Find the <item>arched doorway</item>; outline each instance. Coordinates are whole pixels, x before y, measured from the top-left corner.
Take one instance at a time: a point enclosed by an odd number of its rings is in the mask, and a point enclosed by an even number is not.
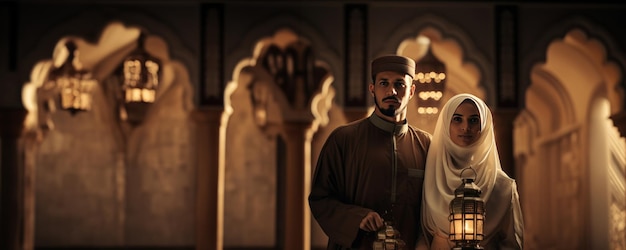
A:
[[[608,190],[622,190],[625,177],[622,172],[615,170],[624,168],[623,154],[624,143],[608,120],[609,115],[618,112],[623,101],[616,93],[620,75],[615,64],[607,60],[604,46],[596,40],[589,38],[583,30],[573,28],[561,39],[552,41],[547,49],[545,62],[534,66],[531,72],[531,83],[526,92],[526,106],[514,122],[514,152],[521,199],[526,225],[526,246],[531,249],[578,249],[582,248],[619,249],[624,243],[623,231],[615,231],[624,221],[612,220],[624,212],[624,194],[618,195]]]
[[[169,56],[166,42],[160,36],[148,36],[143,44],[148,53],[160,59],[162,71],[155,99],[140,123],[130,124],[118,114],[121,78],[117,71],[125,57],[137,47],[141,28],[126,26],[119,22],[111,22],[104,28],[98,41],[93,44],[80,37],[69,36],[59,39],[53,58],[38,62],[33,68],[30,81],[23,86],[23,102],[28,111],[23,138],[25,179],[25,211],[24,234],[25,248],[42,247],[116,247],[134,245],[158,246],[173,245],[185,246],[194,244],[195,166],[192,161],[193,126],[188,117],[193,108],[191,85],[186,67]],[[59,66],[57,62],[69,58],[62,45],[71,40],[76,44],[79,60],[97,83],[91,93],[93,104],[90,110],[75,113],[60,109],[56,88],[49,87],[49,73]]]
[[[280,28],[271,36],[258,40],[252,57],[240,61],[234,72],[234,79],[227,85],[225,93],[225,113],[222,121],[224,149],[225,184],[224,205],[224,246],[229,247],[269,247],[308,249],[311,244],[311,220],[307,200],[311,172],[312,140],[320,125],[326,125],[329,121],[328,115],[334,95],[331,85],[334,78],[328,64],[316,59],[317,53],[309,41],[288,28]]]

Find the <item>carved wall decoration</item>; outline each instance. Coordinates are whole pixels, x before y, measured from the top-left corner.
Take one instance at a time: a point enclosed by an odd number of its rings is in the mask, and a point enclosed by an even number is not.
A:
[[[345,107],[365,107],[367,104],[368,97],[365,85],[372,81],[368,76],[369,68],[367,46],[367,15],[368,13],[366,5],[351,4],[345,6],[346,38],[345,46],[346,50],[345,70],[346,85],[345,96]]]
[[[75,41],[80,54],[80,61],[99,83],[93,89],[93,100],[91,109],[75,114],[49,109],[35,103],[45,103],[47,96],[41,96],[44,85],[55,62],[64,59],[55,53],[51,59],[39,62],[33,69],[30,82],[26,83],[23,89],[23,101],[28,110],[24,140],[26,175],[33,179],[25,182],[30,193],[25,194],[33,208],[25,207],[26,217],[35,219],[27,229],[27,235],[34,234],[31,245],[54,247],[148,245],[152,246],[185,245],[194,245],[195,166],[193,162],[193,144],[194,124],[190,122],[189,115],[194,108],[192,101],[193,92],[185,66],[169,58],[167,45],[161,38],[154,36],[147,37],[146,50],[159,58],[163,72],[152,106],[146,110],[143,122],[132,126],[118,116],[119,100],[123,101],[119,74],[120,63],[135,48],[140,28],[126,27],[118,22],[112,22],[103,31],[99,40],[92,44],[79,37],[69,37]],[[62,47],[65,40],[61,39],[57,46]]]
[[[603,56],[605,49],[599,41],[590,37],[584,29],[567,30],[564,37],[552,40],[545,53],[546,61],[535,65],[531,74],[532,82],[525,93],[525,107],[514,122],[514,153],[518,167],[520,192],[527,198],[522,200],[529,246],[534,249],[544,248],[557,242],[561,248],[584,248],[590,245],[600,249],[620,248],[624,241],[624,235],[608,240],[607,235],[615,235],[616,225],[624,225],[612,219],[622,216],[613,209],[623,206],[624,196],[622,192],[617,199],[610,190],[623,190],[624,176],[619,169],[624,169],[623,153],[625,145],[623,139],[618,140],[617,130],[609,120],[609,116],[623,99],[607,89],[616,89],[616,85],[614,71],[615,64]],[[557,225],[572,225],[565,228]]]
[[[225,190],[224,241],[226,246],[256,245],[269,246],[284,246],[289,249],[306,249],[311,239],[301,238],[309,234],[311,229],[309,214],[299,209],[306,199],[304,195],[311,170],[311,158],[310,145],[313,136],[321,124],[326,125],[328,121],[328,114],[334,93],[331,87],[333,79],[327,65],[315,59],[315,52],[308,41],[288,28],[281,28],[273,36],[261,39],[257,42],[253,60],[242,60],[241,71],[235,72],[237,78],[227,86],[227,90],[233,89],[225,95],[226,110],[230,112],[225,128],[226,151],[225,164]],[[258,210],[250,211],[245,207],[258,207]],[[236,148],[227,145],[245,145]],[[245,228],[243,224],[247,222],[251,222]]]

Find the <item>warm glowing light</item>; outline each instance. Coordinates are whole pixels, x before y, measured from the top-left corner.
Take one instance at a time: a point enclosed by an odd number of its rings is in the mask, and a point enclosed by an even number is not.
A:
[[[433,114],[437,114],[439,110],[438,109],[437,107],[418,107],[418,113],[421,114],[429,114],[429,115]]]
[[[68,110],[90,110],[92,105],[92,99],[91,92],[92,88],[96,85],[96,81],[92,79],[83,79],[76,77],[71,77],[63,76],[56,79],[57,86],[61,88],[61,108]]]
[[[156,95],[156,90],[159,84],[159,75],[160,65],[158,60],[147,53],[144,48],[145,36],[142,32],[138,40],[138,48],[127,57],[122,64],[123,70],[123,84],[122,88],[125,93],[125,97],[124,101],[127,103],[137,102],[138,103],[154,103]]]
[[[444,94],[440,91],[420,91],[418,94],[419,98],[423,100],[432,99],[434,100],[439,101],[443,95]]]
[[[425,72],[427,73],[419,72],[417,73],[416,77],[415,77],[418,82],[421,83],[427,84],[432,82],[437,83],[441,83],[446,78],[446,74],[442,72],[437,73],[437,72],[432,71],[430,72]]]
[[[65,44],[66,54],[67,56],[63,64],[58,68],[51,71],[48,83],[45,85],[51,87],[43,89],[55,89],[59,94],[61,108],[69,111],[73,114],[76,112],[90,110],[92,106],[92,90],[97,85],[97,81],[92,78],[90,72],[84,70],[82,64],[79,60],[79,52],[76,45],[73,41],[69,41]]]
[[[473,179],[464,179],[462,183],[455,191],[455,197],[450,203],[450,213],[449,217],[450,225],[449,239],[455,243],[456,248],[465,249],[483,249],[478,245],[483,239],[483,226],[485,210],[484,209],[484,203],[480,197],[481,192],[479,187],[473,181]]]
[[[416,62],[416,74],[415,79],[416,85],[418,112],[419,114],[428,115],[434,115],[438,114],[438,110],[441,105],[443,94],[445,90],[446,72],[446,66],[432,53],[431,48],[428,48],[426,54]]]

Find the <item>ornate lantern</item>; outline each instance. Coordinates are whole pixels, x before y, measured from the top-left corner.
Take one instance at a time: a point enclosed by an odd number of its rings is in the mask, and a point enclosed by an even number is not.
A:
[[[450,228],[449,239],[456,244],[453,250],[484,249],[478,245],[483,239],[484,235],[483,230],[485,215],[484,202],[480,197],[481,191],[472,178],[463,178],[463,172],[468,169],[473,170],[476,177],[476,173],[473,168],[469,167],[461,171],[462,184],[455,190],[455,196],[450,204],[450,214],[449,218],[450,224]]]
[[[429,47],[426,53],[420,60],[416,62],[416,77],[415,75],[416,90],[418,98],[418,113],[421,114],[437,116],[441,105],[441,99],[445,90],[446,74],[446,66],[433,55],[429,45]]]
[[[406,244],[400,237],[400,234],[398,230],[394,228],[391,222],[385,221],[382,229],[377,232],[377,237],[373,244],[373,250],[403,250]]]
[[[82,111],[90,110],[92,106],[92,90],[97,83],[95,79],[92,78],[91,73],[83,69],[82,63],[79,60],[79,52],[76,45],[73,41],[67,41],[65,45],[68,54],[66,59],[62,65],[50,72],[48,85],[59,91],[61,108],[68,111],[72,114]]]
[[[123,62],[123,68],[122,91],[124,109],[121,115],[122,119],[133,123],[137,123],[141,122],[148,108],[156,99],[156,91],[159,84],[161,63],[160,60],[152,56],[145,51],[144,44],[147,36],[142,32],[139,37],[137,43],[137,47]]]

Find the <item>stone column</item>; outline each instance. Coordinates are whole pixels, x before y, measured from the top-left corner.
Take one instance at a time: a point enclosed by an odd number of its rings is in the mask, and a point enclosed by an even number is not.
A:
[[[223,249],[223,218],[224,196],[224,173],[223,158],[224,148],[220,139],[220,123],[223,111],[223,108],[197,108],[192,114],[196,123],[196,169],[197,173],[196,224],[196,250],[210,250],[214,249],[219,250]]]
[[[497,145],[501,163],[503,169],[511,178],[515,178],[515,159],[513,153],[513,130],[514,128],[513,123],[520,110],[514,108],[499,108],[493,111],[494,126],[494,130],[496,142]]]
[[[19,108],[2,108],[0,111],[0,145],[1,153],[0,157],[1,181],[0,229],[0,249],[13,250],[20,249],[22,244],[24,209],[23,199],[24,189],[24,173],[20,158],[21,153],[19,139],[22,131],[26,110]]]
[[[286,135],[286,164],[284,178],[285,188],[284,192],[285,198],[282,209],[285,213],[282,227],[284,230],[284,238],[282,244],[283,249],[299,249],[306,250],[310,249],[310,216],[308,204],[308,197],[310,181],[310,140],[307,139],[308,130],[313,123],[309,121],[288,121],[284,123],[284,131]]]

